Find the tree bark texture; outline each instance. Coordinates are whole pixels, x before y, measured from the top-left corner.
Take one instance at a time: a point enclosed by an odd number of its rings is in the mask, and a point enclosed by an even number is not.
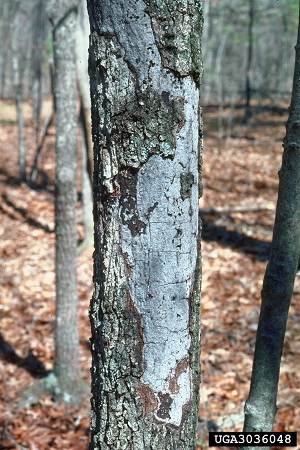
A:
[[[276,413],[276,401],[281,357],[287,318],[297,269],[300,251],[300,113],[300,34],[296,46],[296,57],[292,98],[286,130],[282,166],[279,172],[279,189],[270,259],[266,269],[262,292],[262,303],[257,334],[251,384],[249,397],[245,405],[245,431],[271,431]]]
[[[69,1],[48,1],[48,13],[53,26],[53,33],[55,76],[54,88],[56,111],[56,195],[55,212],[56,234],[56,309],[55,354],[55,365],[54,370],[65,397],[72,394],[74,381],[78,379],[78,347],[79,341],[78,334],[77,311],[76,258],[77,244],[76,219],[76,177],[77,155],[77,96],[75,50],[75,35],[77,16],[76,10]],[[62,399],[68,401],[67,397]]]
[[[201,121],[199,103],[199,89],[201,77],[201,53],[202,7],[199,1],[88,0],[88,7],[91,25],[90,50],[90,66],[94,152],[94,211],[95,227],[94,292],[90,309],[92,332],[92,449],[168,450],[195,449],[200,376],[199,351],[200,263],[198,203],[201,180]]]

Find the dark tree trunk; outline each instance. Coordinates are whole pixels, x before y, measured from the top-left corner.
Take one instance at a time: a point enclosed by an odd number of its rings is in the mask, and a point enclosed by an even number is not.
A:
[[[286,131],[282,164],[279,174],[279,190],[270,259],[266,269],[262,292],[262,302],[257,334],[251,382],[250,393],[245,405],[245,431],[271,431],[276,413],[276,401],[281,357],[286,325],[300,253],[300,114],[300,30],[299,28],[296,55],[293,90]]]
[[[88,5],[91,27],[90,67],[94,150],[94,209],[95,229],[94,292],[90,310],[92,330],[92,449],[165,450],[195,450],[200,378],[199,353],[200,264],[198,203],[201,180],[201,123],[199,105],[199,88],[201,76],[201,51],[202,13],[201,2],[192,0],[185,3],[177,1],[89,0]]]

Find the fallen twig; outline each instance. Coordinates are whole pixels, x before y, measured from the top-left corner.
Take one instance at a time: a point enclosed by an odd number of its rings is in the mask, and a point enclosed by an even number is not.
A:
[[[233,212],[249,212],[270,211],[274,211],[275,207],[272,205],[243,205],[245,206],[239,205],[241,206],[231,206],[217,207],[219,206],[214,207],[202,208],[200,206],[199,210],[200,214],[208,214],[212,215],[225,214]]]
[[[36,180],[38,172],[39,160],[40,162],[41,153],[46,136],[47,136],[48,130],[53,121],[54,117],[54,110],[52,110],[51,114],[45,120],[41,134],[40,140],[36,151],[35,157],[30,176],[30,180],[33,182]]]

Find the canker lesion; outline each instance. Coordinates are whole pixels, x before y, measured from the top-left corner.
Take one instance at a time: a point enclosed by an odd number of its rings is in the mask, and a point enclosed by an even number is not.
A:
[[[170,413],[172,404],[176,395],[180,392],[180,387],[178,380],[181,375],[188,370],[189,366],[189,358],[188,356],[179,361],[175,369],[174,374],[168,381],[168,386],[165,392],[159,392],[156,394],[150,385],[138,382],[138,392],[140,396],[142,404],[143,412],[144,417],[150,413],[155,411],[155,416],[158,423],[167,421],[170,417]]]
[[[192,187],[195,182],[195,178],[193,173],[189,172],[187,173],[181,173],[180,176],[180,193],[182,200],[184,200],[191,197],[191,191]]]
[[[170,411],[172,403],[173,403],[173,399],[169,393],[158,392],[159,400],[159,407],[156,415],[158,419],[160,419],[165,420],[170,419]]]
[[[157,409],[158,405],[158,401],[154,392],[152,388],[147,384],[146,384],[139,382],[138,387],[138,392],[140,396],[142,403],[143,411],[143,415],[144,417],[150,413],[153,412]]]
[[[170,391],[172,394],[176,394],[180,392],[180,387],[178,383],[178,380],[181,374],[187,371],[189,367],[189,357],[183,358],[185,359],[180,360],[176,367],[174,375],[169,381],[169,387]]]

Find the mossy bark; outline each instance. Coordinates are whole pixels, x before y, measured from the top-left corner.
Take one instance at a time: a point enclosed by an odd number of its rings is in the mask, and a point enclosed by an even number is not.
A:
[[[90,309],[92,332],[92,434],[91,449],[172,450],[191,450],[196,448],[196,427],[198,415],[200,372],[199,354],[200,272],[200,223],[198,217],[198,202],[201,183],[201,161],[202,129],[199,104],[199,87],[201,76],[201,38],[202,15],[201,3],[197,1],[159,2],[124,0],[103,1],[89,0],[88,5],[91,26],[90,49],[90,67],[94,153],[94,214],[95,224],[94,291]],[[182,26],[174,30],[174,13]]]
[[[262,303],[257,333],[250,393],[245,405],[245,431],[272,431],[273,424],[276,412],[276,403],[281,357],[286,325],[300,253],[300,98],[300,32],[296,48],[296,55],[293,90],[284,143],[282,166],[279,172],[279,190],[270,259],[266,269],[262,292]]]

